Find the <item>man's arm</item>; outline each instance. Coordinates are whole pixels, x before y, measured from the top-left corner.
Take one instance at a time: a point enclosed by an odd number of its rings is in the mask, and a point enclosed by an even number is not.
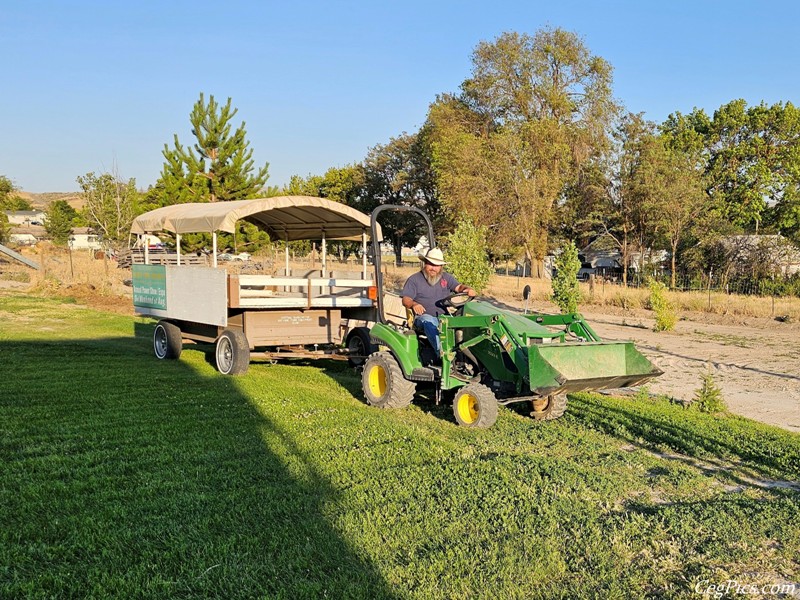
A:
[[[472,297],[476,297],[477,293],[474,289],[464,284],[459,283],[454,290],[457,293],[467,293],[468,296]]]
[[[404,307],[412,310],[415,315],[421,315],[425,313],[425,309],[422,305],[415,301],[415,298],[417,294],[417,289],[415,283],[415,278],[412,274],[406,281],[401,292],[402,299],[401,302]]]
[[[425,308],[419,303],[415,301],[412,297],[408,296],[403,296],[401,302],[405,308],[410,309],[417,315],[421,315],[425,312]]]

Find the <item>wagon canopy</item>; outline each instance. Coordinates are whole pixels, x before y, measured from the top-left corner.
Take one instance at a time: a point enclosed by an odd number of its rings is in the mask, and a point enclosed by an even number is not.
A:
[[[317,239],[323,234],[327,240],[360,240],[363,232],[370,233],[370,217],[347,205],[322,198],[303,196],[279,196],[275,197],[211,203],[189,203],[166,206],[140,215],[133,221],[131,233],[142,234],[163,231],[168,231],[178,234],[223,231],[233,233],[238,220],[243,219],[254,224],[268,233],[273,240],[284,240]]]

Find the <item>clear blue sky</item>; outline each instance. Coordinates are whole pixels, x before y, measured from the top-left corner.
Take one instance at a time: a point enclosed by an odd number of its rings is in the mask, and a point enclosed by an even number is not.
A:
[[[607,59],[614,68],[614,94],[628,109],[660,122],[671,112],[704,108],[710,113],[723,104],[741,97],[749,103],[800,102],[800,4],[796,2],[642,0],[545,2],[527,1],[306,1],[84,1],[0,0],[0,172],[28,192],[74,191],[79,174],[116,170],[122,178],[134,178],[141,189],[153,184],[161,171],[163,146],[177,133],[182,143],[193,142],[188,116],[201,91],[224,102],[230,96],[246,124],[256,163],[270,162],[270,185],[283,185],[291,175],[323,174],[328,168],[362,161],[369,148],[403,132],[417,131],[437,93],[454,91],[470,73],[470,54],[480,40],[491,40],[506,30],[532,34],[543,27],[560,27],[578,33],[592,53]]]

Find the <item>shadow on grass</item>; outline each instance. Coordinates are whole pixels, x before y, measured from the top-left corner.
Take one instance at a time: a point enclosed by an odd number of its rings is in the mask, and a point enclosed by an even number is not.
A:
[[[764,427],[738,420],[738,436],[732,421],[727,421],[727,426],[717,427],[713,417],[708,416],[699,420],[681,418],[676,407],[665,407],[662,413],[654,409],[644,414],[640,406],[621,407],[613,406],[599,398],[590,400],[580,395],[570,395],[571,416],[578,421],[603,432],[636,444],[643,442],[652,448],[665,447],[692,457],[705,458],[723,457],[727,460],[744,464],[759,472],[792,480],[800,477],[798,470],[800,463],[800,438],[789,442],[791,435],[787,433],[763,434]],[[767,441],[766,435],[780,436],[784,441],[773,448]]]
[[[0,476],[0,503],[3,507],[0,550],[0,597],[65,597],[392,598],[392,592],[371,561],[348,543],[325,516],[336,510],[337,492],[283,430],[255,409],[230,378],[202,376],[184,361],[156,361],[150,349],[151,326],[139,326],[136,338],[3,343],[4,371],[16,375],[0,379],[0,457],[5,466]]]
[[[346,361],[327,359],[314,360],[310,359],[285,359],[284,364],[312,367],[320,370],[327,376],[335,381],[356,398],[365,403],[361,380],[362,372],[359,368],[350,367]],[[452,409],[452,402],[456,390],[446,390],[442,392],[442,398],[437,406],[435,398],[435,389],[433,383],[418,382],[414,397],[413,404],[426,413],[438,419],[455,424],[456,422]],[[213,356],[209,359],[213,365]]]

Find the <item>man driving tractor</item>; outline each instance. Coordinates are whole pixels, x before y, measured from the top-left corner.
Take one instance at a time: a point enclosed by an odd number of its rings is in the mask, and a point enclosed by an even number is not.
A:
[[[441,302],[454,293],[465,293],[472,298],[476,296],[475,290],[461,283],[451,274],[444,271],[442,267],[446,264],[442,251],[438,248],[432,248],[418,255],[422,264],[419,272],[412,275],[407,279],[401,292],[403,306],[413,311],[414,315],[414,328],[426,335],[438,357],[442,354],[438,328],[439,324],[438,317],[446,312]]]

